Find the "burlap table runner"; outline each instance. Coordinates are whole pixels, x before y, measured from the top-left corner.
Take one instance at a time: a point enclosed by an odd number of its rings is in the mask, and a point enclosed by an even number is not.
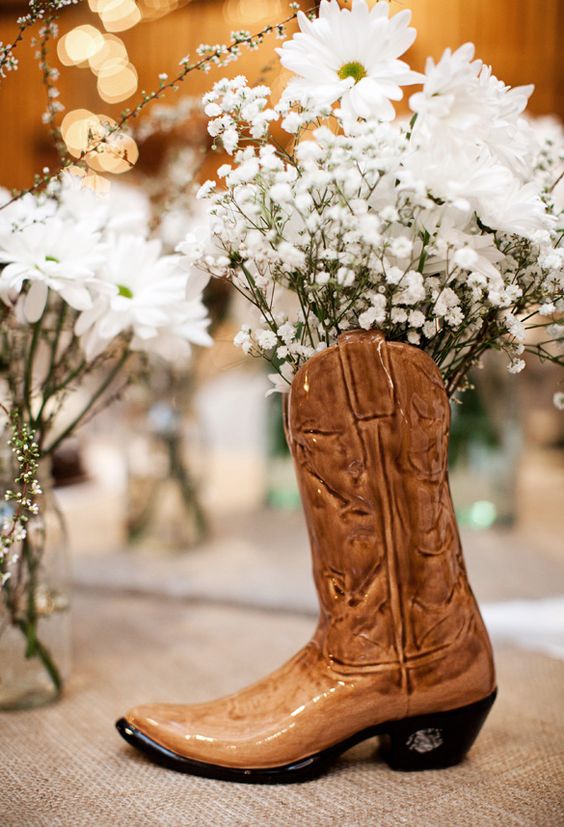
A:
[[[417,774],[395,774],[373,756],[375,743],[364,744],[346,754],[329,775],[308,784],[285,787],[231,785],[181,775],[153,766],[119,739],[112,722],[130,705],[150,700],[195,701],[231,691],[277,665],[308,638],[312,624],[311,618],[246,609],[193,604],[153,597],[81,592],[75,599],[76,664],[73,679],[63,702],[41,710],[0,715],[0,826],[11,827],[204,827],[267,825],[271,827],[361,826],[460,827],[556,827],[564,822],[564,726],[561,715],[564,663],[515,649],[497,651],[500,695],[479,742],[464,765],[446,771]]]

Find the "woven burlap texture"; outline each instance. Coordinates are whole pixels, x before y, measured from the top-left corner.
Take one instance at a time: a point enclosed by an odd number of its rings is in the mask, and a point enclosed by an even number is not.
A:
[[[515,649],[497,651],[500,695],[478,742],[464,765],[444,771],[415,774],[394,773],[376,759],[374,742],[365,743],[342,757],[331,773],[312,783],[283,787],[233,785],[181,775],[152,765],[121,741],[112,724],[130,706],[145,701],[198,701],[231,691],[277,665],[308,639],[313,620],[293,615],[137,596],[82,592],[75,599],[76,658],[74,676],[61,703],[32,712],[0,714],[0,824],[4,827],[231,827],[301,827],[331,826],[489,827],[555,827],[564,823],[564,726],[561,715],[564,663]]]

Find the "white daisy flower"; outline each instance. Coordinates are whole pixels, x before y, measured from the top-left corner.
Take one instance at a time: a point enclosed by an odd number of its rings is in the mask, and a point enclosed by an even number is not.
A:
[[[300,32],[278,49],[282,65],[299,76],[289,84],[287,94],[295,100],[312,101],[323,107],[340,100],[342,116],[345,124],[350,124],[359,118],[395,119],[395,111],[391,102],[403,98],[401,86],[420,83],[424,76],[410,70],[406,63],[398,59],[415,41],[416,30],[408,27],[412,13],[406,9],[389,19],[389,2],[379,2],[370,10],[364,0],[353,0],[351,9],[341,9],[337,0],[322,0],[318,19],[310,21],[301,11],[298,16]]]
[[[447,48],[437,64],[430,57],[427,62],[425,82],[422,91],[410,97],[410,107],[418,116],[413,130],[416,141],[439,146],[442,155],[463,150],[467,154],[476,154],[485,148],[494,160],[498,160],[525,179],[530,177],[529,163],[533,144],[530,128],[523,120],[522,114],[534,89],[532,85],[511,88],[495,77],[489,67],[474,59],[474,44],[466,43],[454,52]]]
[[[29,193],[12,201],[12,194],[0,186],[0,204],[2,208],[0,212],[0,232],[7,230],[13,230],[52,217],[57,211],[56,203],[51,199],[42,195],[37,197]]]
[[[265,396],[267,397],[273,394],[278,393],[284,394],[289,392],[294,373],[294,370],[292,366],[289,362],[285,362],[281,366],[279,373],[268,374],[268,378],[272,384],[272,387],[266,392]]]
[[[16,302],[27,281],[31,284],[20,306],[25,321],[33,323],[39,320],[46,307],[49,289],[54,290],[74,309],[82,311],[92,307],[92,293],[104,287],[97,277],[97,270],[104,261],[105,247],[100,241],[100,233],[92,231],[90,225],[53,216],[15,229],[10,226],[0,227],[0,264],[6,264],[0,275],[0,298],[10,305]]]
[[[170,354],[183,355],[181,351],[189,354],[189,343],[208,345],[212,343],[207,330],[209,322],[206,309],[201,300],[201,292],[208,280],[206,275],[189,273],[181,265],[178,256],[161,256],[161,243],[157,240],[148,241],[138,236],[123,235],[116,238],[104,268],[104,278],[113,289],[113,295],[101,297],[91,309],[81,314],[75,326],[75,334],[83,337],[83,346],[88,359],[92,359],[104,351],[111,340],[122,333],[132,333],[132,348],[160,353],[168,358]]]
[[[62,177],[62,186],[59,198],[58,214],[65,219],[90,223],[93,230],[100,230],[106,234],[134,234],[147,235],[151,218],[151,206],[149,198],[140,187],[132,186],[114,180],[108,192],[98,193],[86,186],[78,175],[67,172]]]
[[[421,123],[429,131],[436,128],[456,130],[467,137],[468,130],[473,128],[483,117],[480,105],[484,103],[473,94],[477,85],[477,79],[482,68],[482,61],[474,59],[475,49],[474,44],[466,43],[453,52],[450,48],[446,49],[438,63],[431,58],[427,59],[424,88],[410,97],[410,107],[419,117],[416,129],[421,130]]]

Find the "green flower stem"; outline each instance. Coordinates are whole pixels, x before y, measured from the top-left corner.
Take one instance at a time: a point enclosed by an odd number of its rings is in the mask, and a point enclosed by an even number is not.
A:
[[[37,657],[42,663],[46,671],[49,676],[58,695],[62,692],[63,682],[61,674],[53,659],[49,650],[37,637],[37,619],[35,619],[31,625],[27,620],[18,619],[15,624],[22,632],[29,644],[30,637],[33,637],[33,653],[28,655],[29,647],[26,651],[26,658]]]
[[[41,321],[37,321],[33,326],[33,333],[29,349],[26,360],[26,364],[24,376],[23,401],[31,421],[32,416],[31,407],[34,361],[40,336],[41,328]]]
[[[61,302],[57,316],[57,321],[53,337],[50,348],[49,364],[42,390],[42,399],[41,404],[32,424],[35,430],[42,432],[41,426],[43,413],[48,402],[53,394],[57,389],[52,385],[56,363],[56,358],[59,346],[60,338],[63,329],[68,307],[65,302]]]
[[[188,469],[181,459],[179,439],[175,433],[167,436],[165,441],[169,458],[169,464],[171,475],[179,484],[184,503],[188,510],[192,510],[196,525],[197,537],[198,541],[204,538],[208,531],[208,525],[206,517],[199,500],[197,488],[191,477]]]
[[[56,690],[57,696],[61,693],[63,686],[62,676],[48,648],[43,644],[38,635],[38,617],[35,596],[37,585],[37,575],[38,561],[34,559],[32,549],[27,537],[22,543],[22,555],[24,563],[28,569],[29,576],[26,588],[27,594],[26,614],[23,618],[18,615],[18,605],[17,596],[8,580],[3,588],[5,602],[10,613],[13,626],[20,630],[26,641],[25,658],[30,659],[36,656],[43,665]]]
[[[64,440],[73,433],[87,415],[97,401],[110,386],[121,370],[132,353],[126,348],[123,353],[112,369],[85,406],[64,430],[60,435],[56,437],[50,445],[44,449],[43,454],[45,456],[51,455]]]
[[[22,556],[28,571],[27,595],[26,616],[25,622],[27,645],[25,654],[27,659],[35,656],[37,648],[37,625],[38,621],[36,601],[37,577],[38,560],[34,558],[33,550],[27,536],[22,542]]]

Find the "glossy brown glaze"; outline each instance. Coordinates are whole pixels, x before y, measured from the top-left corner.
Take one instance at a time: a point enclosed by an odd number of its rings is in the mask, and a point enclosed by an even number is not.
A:
[[[296,375],[286,407],[286,436],[294,457],[311,543],[314,576],[320,603],[320,619],[314,638],[285,665],[259,682],[226,698],[198,705],[151,704],[130,710],[127,721],[154,741],[181,756],[226,767],[276,768],[325,749],[368,727],[384,722],[458,708],[486,698],[496,687],[490,643],[467,580],[448,484],[447,457],[450,408],[440,375],[433,361],[420,350],[402,343],[387,343],[379,333],[357,331],[341,336],[338,343],[310,359]]]

